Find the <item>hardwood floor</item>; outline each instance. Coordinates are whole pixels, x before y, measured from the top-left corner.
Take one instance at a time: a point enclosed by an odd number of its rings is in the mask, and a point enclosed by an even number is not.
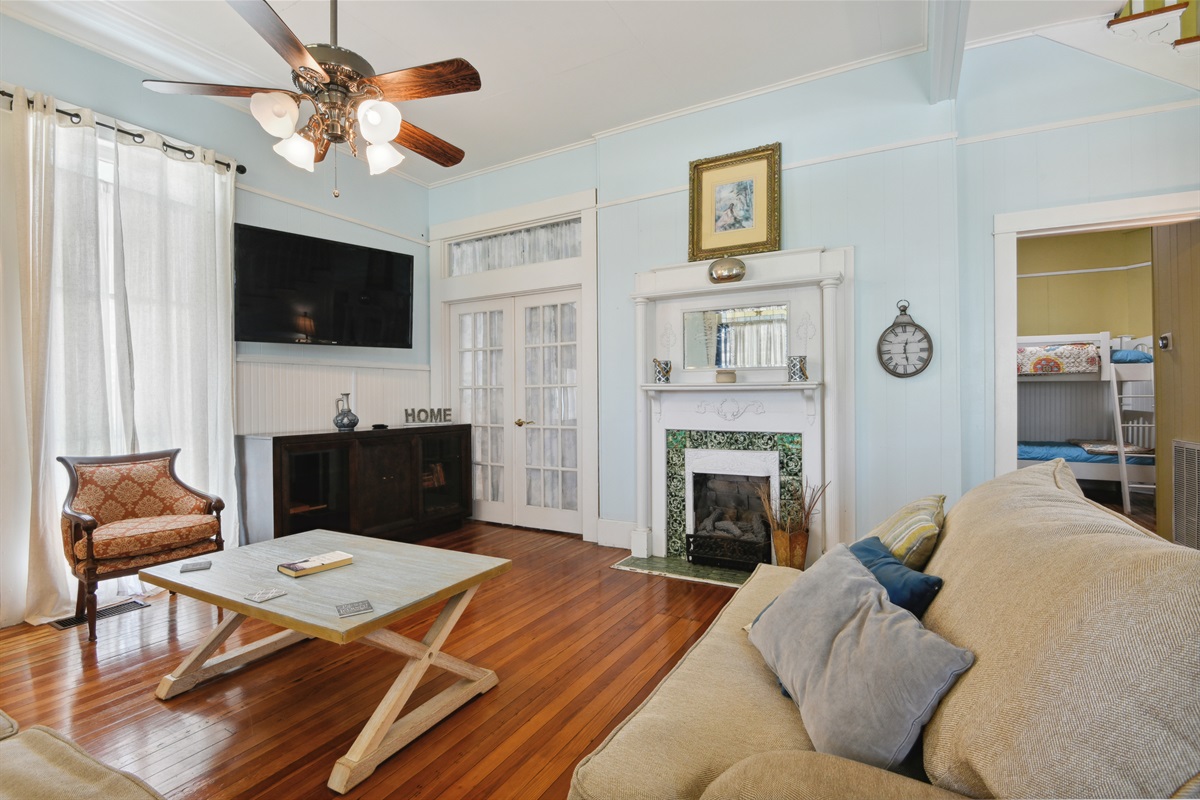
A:
[[[1112,482],[1100,481],[1082,481],[1080,485],[1086,497],[1119,513],[1124,514],[1120,485]],[[1131,511],[1128,517],[1138,524],[1153,532],[1157,532],[1155,497],[1154,493],[1131,491],[1130,496]],[[1165,538],[1170,539],[1171,535],[1168,531]]]
[[[568,536],[471,523],[462,530],[428,539],[423,544],[510,558],[515,563],[511,572],[485,583],[448,640],[446,651],[499,673],[500,685],[461,709],[381,765],[345,798],[565,798],[574,766],[638,705],[706,628],[734,590],[609,569],[624,554]],[[99,621],[97,643],[88,644],[86,626],[63,631],[20,624],[0,631],[0,706],[24,727],[40,724],[60,730],[106,763],[136,773],[169,798],[225,798],[328,798],[337,796],[325,786],[335,760],[345,753],[399,670],[400,659],[372,647],[308,640],[166,702],[154,699],[154,687],[217,622],[217,609],[191,598],[157,595],[149,608]],[[437,606],[392,627],[401,634],[420,639],[436,616]],[[418,704],[450,684],[450,678],[432,669],[410,702]],[[251,619],[225,646],[234,648],[274,628]]]

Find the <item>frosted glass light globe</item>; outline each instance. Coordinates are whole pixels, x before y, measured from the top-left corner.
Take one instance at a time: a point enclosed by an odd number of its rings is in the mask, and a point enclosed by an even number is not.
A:
[[[287,138],[293,133],[298,119],[299,107],[292,97],[282,92],[261,92],[251,95],[251,111],[255,119],[266,132],[278,138]]]
[[[358,117],[359,127],[363,137],[373,145],[380,145],[390,141],[398,135],[402,122],[400,110],[393,104],[375,100],[365,100],[358,107]]]

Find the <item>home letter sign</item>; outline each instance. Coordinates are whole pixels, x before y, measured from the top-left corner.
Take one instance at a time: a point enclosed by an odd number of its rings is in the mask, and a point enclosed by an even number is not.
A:
[[[452,422],[452,411],[450,408],[428,409],[409,409],[405,410],[405,423],[448,423]]]

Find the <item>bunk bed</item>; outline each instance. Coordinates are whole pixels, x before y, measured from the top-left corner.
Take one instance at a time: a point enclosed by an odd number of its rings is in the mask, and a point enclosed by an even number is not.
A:
[[[1148,339],[1132,340],[1127,337],[1114,338],[1107,332],[1018,338],[1017,355],[1018,381],[1018,465],[1022,467],[1061,457],[1067,461],[1078,479],[1119,482],[1126,514],[1130,512],[1129,490],[1154,490],[1155,479],[1152,357]]]

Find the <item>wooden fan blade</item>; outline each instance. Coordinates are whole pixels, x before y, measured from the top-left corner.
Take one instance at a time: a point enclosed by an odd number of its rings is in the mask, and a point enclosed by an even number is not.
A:
[[[456,58],[448,60],[377,75],[366,80],[382,89],[384,101],[396,102],[426,98],[480,90],[481,82],[478,71],[464,59]]]
[[[397,144],[442,166],[449,167],[456,165],[461,162],[465,155],[463,150],[414,125],[407,120],[402,120],[401,130],[394,140]]]
[[[328,83],[329,77],[291,30],[265,0],[226,0],[229,4],[296,72],[300,72],[302,67],[316,75],[322,83]]]
[[[280,92],[299,98],[294,92],[283,90],[255,87],[202,83],[183,82],[156,80],[144,80],[143,85],[147,88],[160,93],[169,94],[202,95],[240,97],[249,97],[257,93],[272,92]]]

